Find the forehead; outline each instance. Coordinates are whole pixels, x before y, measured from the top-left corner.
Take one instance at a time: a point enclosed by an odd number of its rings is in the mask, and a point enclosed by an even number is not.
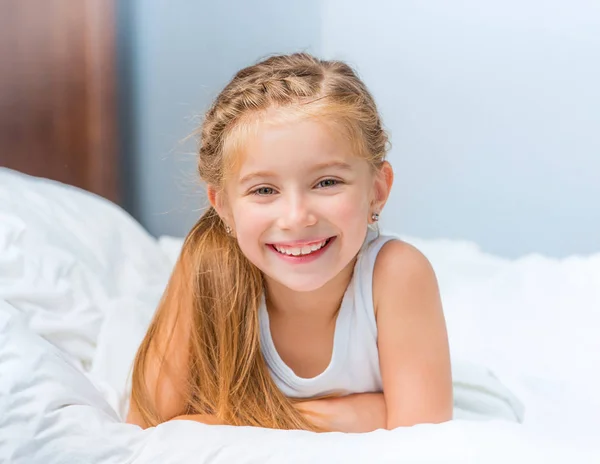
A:
[[[350,147],[341,136],[334,131],[329,125],[312,120],[302,120],[294,122],[285,122],[277,124],[266,124],[256,132],[256,136],[248,140],[244,154],[247,161],[252,161],[275,155],[279,158],[293,157],[298,161],[315,156],[320,156],[340,154],[340,155],[349,154]]]
[[[342,162],[352,165],[360,161],[355,153],[351,142],[335,124],[312,118],[297,118],[293,119],[252,121],[250,128],[246,128],[246,133],[234,154],[230,153],[235,162],[230,164],[230,179],[240,179],[253,171],[262,170],[295,170],[300,171],[312,165],[327,162]]]

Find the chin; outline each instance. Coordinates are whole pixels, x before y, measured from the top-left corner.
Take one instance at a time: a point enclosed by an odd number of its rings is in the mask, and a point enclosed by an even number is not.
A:
[[[319,289],[325,285],[331,279],[310,277],[305,279],[300,278],[292,276],[288,279],[275,278],[276,281],[290,290],[297,292],[310,292],[315,291]]]

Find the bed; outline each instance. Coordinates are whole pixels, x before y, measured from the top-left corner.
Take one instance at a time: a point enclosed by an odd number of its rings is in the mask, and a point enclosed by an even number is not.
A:
[[[105,199],[68,185],[0,168],[0,463],[179,463],[336,462],[547,462],[600,463],[600,336],[600,253],[558,260],[532,254],[513,261],[483,253],[474,243],[404,237],[427,254],[437,271],[450,334],[455,392],[455,420],[440,425],[425,424],[391,431],[379,430],[368,434],[314,433],[299,431],[279,431],[246,427],[210,426],[188,421],[173,421],[145,430],[122,422],[128,406],[130,365],[182,244],[180,238],[151,236],[122,209]]]

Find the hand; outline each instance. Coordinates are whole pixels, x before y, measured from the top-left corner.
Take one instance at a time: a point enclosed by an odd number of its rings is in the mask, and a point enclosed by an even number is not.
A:
[[[382,393],[360,393],[341,397],[303,401],[297,405],[298,409],[317,426],[328,431],[338,431],[352,433],[362,433],[387,427],[387,414],[385,401]]]

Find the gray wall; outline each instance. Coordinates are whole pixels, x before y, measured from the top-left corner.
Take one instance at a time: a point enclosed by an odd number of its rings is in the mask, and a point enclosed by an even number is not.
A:
[[[202,1],[194,0],[122,0],[119,4],[120,83],[122,150],[124,157],[124,173],[125,206],[152,234],[184,236],[195,221],[205,204],[203,190],[195,170],[195,140],[182,141],[197,128],[199,115],[208,108],[211,101],[238,69],[270,54],[304,50],[315,53],[320,39],[320,10],[318,0],[299,1],[255,0]]]
[[[559,257],[574,253],[600,252],[600,2],[577,0],[428,1],[344,0],[323,0],[322,52],[325,56],[345,59],[357,66],[377,100],[392,136],[393,149],[390,156],[397,175],[392,197],[382,217],[383,224],[393,230],[422,238],[442,237],[475,241],[485,250],[512,258],[532,251]]]
[[[578,0],[428,1],[345,0],[275,1],[122,0],[120,26],[123,142],[126,159],[126,206],[152,234],[184,235],[205,204],[194,166],[194,142],[178,143],[197,126],[190,118],[201,112],[237,69],[271,53],[306,50],[329,57],[346,59],[356,66],[378,101],[393,142],[392,160],[397,176],[392,196],[383,216],[383,225],[402,233],[426,238],[443,237],[476,241],[484,250],[512,257],[535,251],[554,256],[600,251],[600,58],[600,2]]]

